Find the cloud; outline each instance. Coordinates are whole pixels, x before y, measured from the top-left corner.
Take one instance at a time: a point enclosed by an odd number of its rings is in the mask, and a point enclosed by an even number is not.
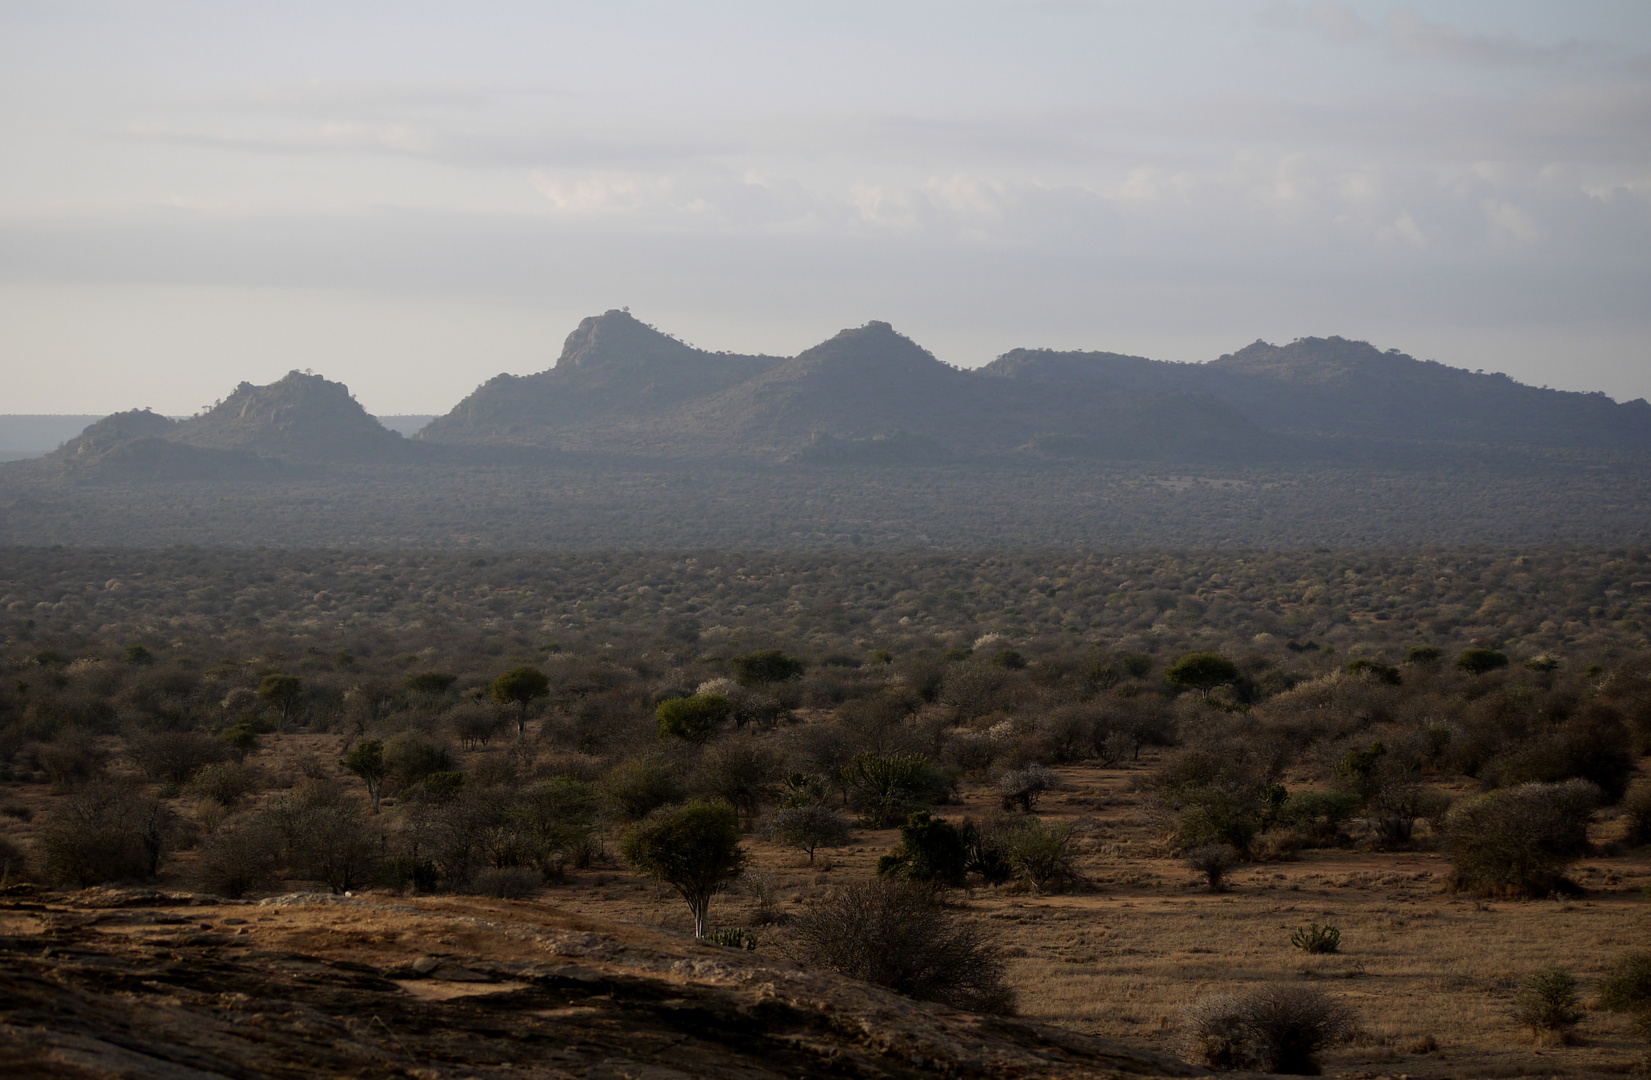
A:
[[[1256,23],[1267,29],[1276,30],[1285,30],[1293,28],[1299,20],[1299,11],[1295,3],[1279,2],[1269,5],[1257,11],[1255,17]]]
[[[1321,0],[1307,7],[1307,21],[1320,33],[1331,40],[1340,43],[1354,43],[1373,36],[1376,29],[1356,12],[1344,5],[1326,0]]]
[[[1540,46],[1529,44],[1509,32],[1496,35],[1468,34],[1448,24],[1427,20],[1413,10],[1405,9],[1391,15],[1387,21],[1389,40],[1394,51],[1400,55],[1490,66],[1536,66],[1560,63],[1592,52],[1592,48],[1573,40],[1557,46]]]

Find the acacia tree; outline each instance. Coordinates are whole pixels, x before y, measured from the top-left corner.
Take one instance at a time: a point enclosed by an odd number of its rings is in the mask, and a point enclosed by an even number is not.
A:
[[[382,740],[377,739],[366,739],[355,743],[340,761],[341,766],[364,781],[366,785],[374,813],[379,812],[381,787],[389,771],[384,757]]]
[[[526,712],[530,702],[549,694],[549,679],[545,673],[536,668],[524,665],[510,670],[496,678],[490,685],[489,690],[493,700],[506,707],[515,706],[517,710],[516,719],[519,739],[525,738]]]
[[[749,686],[781,682],[800,676],[805,669],[804,661],[788,656],[780,649],[763,649],[732,658],[729,665],[740,685]]]
[[[1165,671],[1165,678],[1173,684],[1198,690],[1203,698],[1207,698],[1210,692],[1218,686],[1231,684],[1239,681],[1240,673],[1235,663],[1217,652],[1197,652],[1184,655]]]
[[[301,682],[297,677],[284,674],[270,674],[263,679],[257,691],[257,696],[278,706],[281,710],[281,722],[284,729],[301,689]]]
[[[630,829],[621,841],[621,853],[632,868],[669,886],[687,901],[694,915],[696,939],[706,936],[709,904],[714,894],[743,871],[749,856],[740,844],[737,812],[728,804],[696,801],[679,808],[660,809]]]

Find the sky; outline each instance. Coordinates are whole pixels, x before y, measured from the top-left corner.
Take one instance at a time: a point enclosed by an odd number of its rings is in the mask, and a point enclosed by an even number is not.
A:
[[[701,348],[791,355],[845,328],[884,319],[952,365],[976,367],[1015,346],[1105,350],[1203,362],[1252,342],[1334,334],[1539,385],[1651,398],[1651,5],[1641,0],[1382,2],[1011,0],[521,3],[0,0],[0,413],[98,413],[143,406],[184,416],[250,382],[305,368],[345,382],[373,413],[444,413],[486,377],[548,369],[580,318],[618,307]]]

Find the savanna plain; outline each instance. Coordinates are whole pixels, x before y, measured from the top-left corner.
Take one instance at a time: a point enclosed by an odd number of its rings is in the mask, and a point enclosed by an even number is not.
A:
[[[398,973],[420,1002],[465,997],[483,960],[509,961],[525,928],[640,935],[664,950],[866,973],[816,940],[845,896],[877,886],[900,889],[980,961],[955,987],[905,986],[914,996],[1008,1013],[1211,1069],[1244,1065],[1358,1077],[1609,1076],[1644,1072],[1651,1001],[1651,553],[1639,548],[1558,547],[1278,551],[474,552],[11,548],[0,551],[0,931],[19,949],[35,909],[185,909],[192,928]],[[692,813],[728,822],[738,846],[706,889],[701,913],[639,837]],[[1329,1018],[1299,1061],[1272,1060],[1219,1022],[1257,992],[1282,990]]]

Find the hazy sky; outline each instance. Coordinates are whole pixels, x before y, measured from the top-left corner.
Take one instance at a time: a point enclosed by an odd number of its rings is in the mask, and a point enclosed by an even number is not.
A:
[[[1641,0],[1449,3],[1039,0],[705,3],[438,3],[0,0],[0,412],[195,411],[246,378],[259,383],[303,367],[346,381],[372,412],[443,412],[487,376],[548,368],[579,318],[618,306],[701,347],[791,354],[845,327],[884,318],[950,363],[973,367],[1016,345],[1103,349],[1203,361],[1253,341],[1337,334],[1539,384],[1651,397],[1651,3]]]

